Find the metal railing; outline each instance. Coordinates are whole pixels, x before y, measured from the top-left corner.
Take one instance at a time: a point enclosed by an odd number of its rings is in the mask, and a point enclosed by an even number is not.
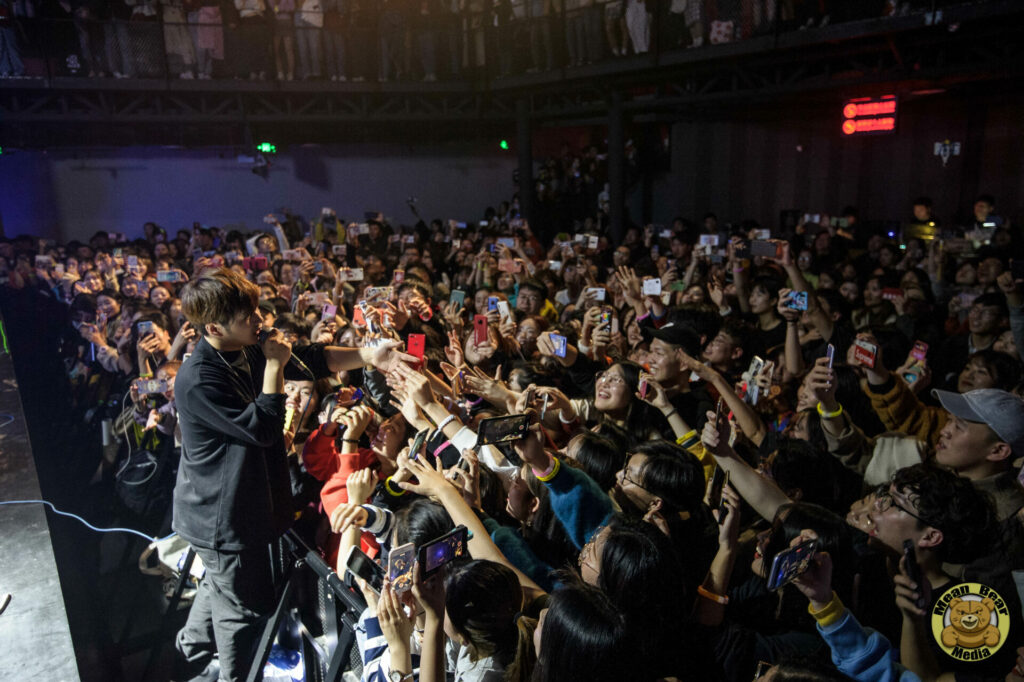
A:
[[[879,17],[931,12],[959,2],[922,0],[873,3],[851,0],[501,0],[491,9],[492,0],[464,0],[462,11],[446,12],[440,9],[459,2],[437,0],[430,14],[407,13],[381,1],[329,0],[347,8],[345,12],[321,11],[319,1],[274,0],[278,10],[250,15],[246,9],[229,13],[210,0],[191,0],[209,5],[187,9],[178,2],[163,4],[145,0],[131,6],[117,2],[124,14],[97,18],[84,9],[56,18],[31,15],[32,0],[15,0],[13,16],[0,17],[0,77],[60,78],[65,77],[365,81],[486,80],[612,61],[630,56],[658,54]],[[264,0],[237,0],[239,4],[264,7]]]

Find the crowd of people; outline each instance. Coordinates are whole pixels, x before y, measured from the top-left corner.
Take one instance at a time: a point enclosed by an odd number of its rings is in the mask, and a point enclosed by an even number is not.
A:
[[[48,69],[89,77],[142,78],[225,78],[341,81],[435,80],[490,68],[492,77],[586,64],[651,51],[658,40],[666,50],[744,39],[774,32],[777,26],[789,30],[931,7],[924,3],[844,2],[689,0],[430,0],[75,0],[0,0],[0,78],[48,75]],[[39,68],[26,70],[25,59],[35,60]]]
[[[379,213],[351,223],[326,208],[309,220],[293,214],[268,214],[265,231],[241,233],[198,224],[175,232],[148,222],[140,239],[104,232],[63,246],[27,237],[0,239],[4,291],[66,305],[68,328],[61,345],[75,415],[100,443],[90,481],[117,494],[121,523],[157,535],[166,534],[181,451],[181,419],[203,419],[194,403],[179,415],[175,382],[224,322],[280,330],[281,343],[313,367],[310,376],[287,369],[280,433],[247,432],[240,417],[222,427],[237,442],[285,440],[288,467],[268,462],[272,497],[233,501],[245,527],[264,538],[295,527],[342,576],[356,549],[390,571],[389,557],[410,542],[417,550],[461,526],[468,530],[468,551],[430,578],[420,569],[405,583],[355,581],[367,604],[357,629],[363,680],[609,680],[1022,680],[1024,624],[1017,584],[1024,566],[1024,492],[1017,478],[1024,452],[1024,276],[1021,235],[984,195],[964,225],[939,224],[926,197],[918,198],[903,235],[870,234],[851,207],[840,217],[805,215],[791,233],[775,234],[752,222],[725,226],[711,213],[699,224],[632,226],[617,243],[599,222],[551,235],[535,234],[512,200],[478,220],[451,219],[394,226]],[[959,643],[979,656],[952,655],[946,636],[933,637],[932,615],[960,583],[980,583],[995,597],[961,603],[985,606],[1006,634],[982,624],[984,644]],[[318,360],[335,347],[363,349],[347,370]],[[202,308],[204,286],[234,292],[218,306]],[[978,613],[955,616],[968,632]],[[806,551],[797,571],[789,560]]]

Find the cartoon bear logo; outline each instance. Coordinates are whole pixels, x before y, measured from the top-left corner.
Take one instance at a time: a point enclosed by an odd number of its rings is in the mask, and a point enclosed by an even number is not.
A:
[[[959,646],[964,649],[973,649],[983,646],[993,647],[1000,641],[1001,636],[1000,629],[990,623],[991,615],[997,608],[993,599],[987,597],[980,600],[965,600],[958,598],[952,599],[949,604],[949,615],[950,625],[944,628],[941,635],[941,643],[947,647]]]

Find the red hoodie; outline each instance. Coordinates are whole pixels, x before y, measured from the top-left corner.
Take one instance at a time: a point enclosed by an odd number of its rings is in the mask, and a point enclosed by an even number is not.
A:
[[[337,449],[335,437],[323,434],[323,424],[312,433],[306,441],[303,448],[303,463],[308,473],[325,484],[320,493],[322,506],[328,518],[339,505],[349,502],[346,484],[348,476],[355,472],[368,467],[376,468],[378,461],[376,456],[371,449],[362,448],[353,453],[341,454]],[[331,532],[325,551],[330,566],[336,567],[340,540],[340,535]],[[361,539],[361,549],[372,558],[379,554],[379,545],[371,533],[363,533]],[[354,501],[361,504],[367,500]]]

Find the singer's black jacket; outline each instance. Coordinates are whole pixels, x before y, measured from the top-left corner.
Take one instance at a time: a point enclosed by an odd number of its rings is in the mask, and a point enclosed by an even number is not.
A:
[[[175,378],[175,394],[182,439],[182,452],[174,495],[172,528],[195,546],[231,552],[271,542],[290,527],[294,517],[283,437],[285,395],[261,393],[266,359],[259,345],[241,350],[250,370],[249,376],[229,364],[238,353],[220,354],[202,338]],[[318,379],[329,374],[321,344],[293,348],[293,354],[303,360]],[[285,368],[285,379],[301,380],[309,378],[288,364]]]

